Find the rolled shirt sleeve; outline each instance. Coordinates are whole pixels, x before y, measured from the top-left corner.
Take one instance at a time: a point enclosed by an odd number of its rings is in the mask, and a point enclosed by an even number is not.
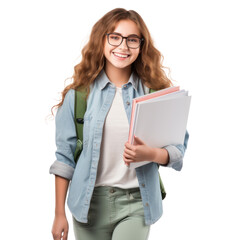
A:
[[[50,174],[54,174],[65,178],[71,180],[72,178],[75,167],[74,154],[76,147],[77,138],[75,125],[74,118],[75,93],[73,89],[70,89],[66,95],[62,106],[58,109],[55,120],[56,128],[56,137],[55,135],[57,149],[55,153],[56,157],[56,161],[52,164],[49,170]]]
[[[169,145],[165,147],[164,148],[168,151],[169,157],[169,163],[166,165],[164,166],[170,167],[178,171],[179,171],[182,169],[183,163],[183,159],[185,152],[186,151],[188,142],[189,136],[188,132],[186,131],[184,142],[184,144],[174,145]]]

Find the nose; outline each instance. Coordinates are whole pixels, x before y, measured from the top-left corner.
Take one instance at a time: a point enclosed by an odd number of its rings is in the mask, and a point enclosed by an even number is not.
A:
[[[123,40],[119,47],[124,49],[128,49],[127,42],[127,38],[123,38]]]

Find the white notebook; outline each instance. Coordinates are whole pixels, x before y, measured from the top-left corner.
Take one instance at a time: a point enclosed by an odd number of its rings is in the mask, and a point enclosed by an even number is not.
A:
[[[187,122],[189,111],[190,106],[191,98],[186,91],[183,90],[165,95],[137,103],[135,111],[132,129],[132,137],[131,142],[133,145],[133,137],[134,135],[144,141],[148,145],[152,147],[156,147],[160,148],[168,145],[172,145],[183,144],[186,131]],[[130,164],[129,168],[135,168],[146,164],[150,161],[145,161],[143,162],[138,162]]]

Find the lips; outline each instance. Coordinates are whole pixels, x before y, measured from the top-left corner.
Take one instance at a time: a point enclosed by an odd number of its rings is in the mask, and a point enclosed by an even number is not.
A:
[[[119,53],[113,52],[114,56],[118,57],[119,58],[128,58],[130,55],[122,53]]]

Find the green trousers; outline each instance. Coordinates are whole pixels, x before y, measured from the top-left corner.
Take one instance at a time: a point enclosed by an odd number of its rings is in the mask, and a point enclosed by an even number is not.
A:
[[[150,226],[145,225],[143,207],[139,188],[128,189],[124,189],[113,187],[107,187],[95,187],[92,198],[88,215],[88,223],[80,223],[74,217],[73,222],[74,232],[76,240],[147,240],[149,234]]]

